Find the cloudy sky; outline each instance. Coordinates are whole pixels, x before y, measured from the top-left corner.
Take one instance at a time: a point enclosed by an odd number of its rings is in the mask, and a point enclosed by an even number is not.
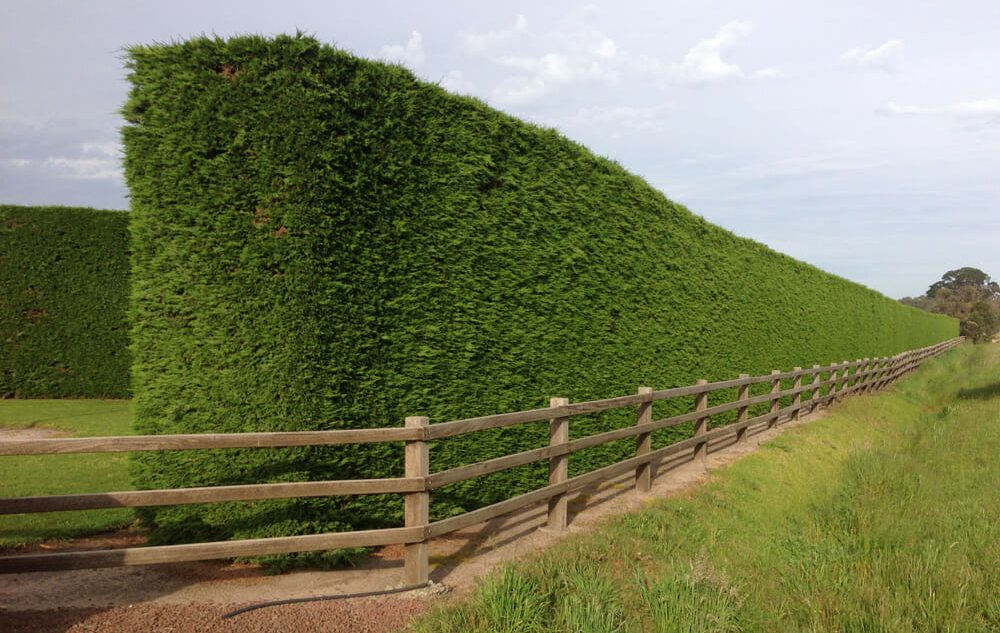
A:
[[[556,129],[626,167],[696,213],[737,233],[894,297],[921,293],[946,270],[969,265],[1000,278],[1000,2],[993,0],[778,1],[518,2],[281,2],[1,0],[0,21],[0,202],[128,208],[127,190],[121,178],[118,110],[127,93],[121,49],[131,44],[170,41],[201,34],[305,32],[362,56],[393,60],[454,91],[478,96],[496,108]]]

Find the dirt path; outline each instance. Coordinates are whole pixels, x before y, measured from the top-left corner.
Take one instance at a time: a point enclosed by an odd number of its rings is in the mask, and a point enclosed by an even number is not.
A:
[[[267,608],[222,620],[223,615],[241,607],[262,602],[328,595],[381,591],[399,586],[402,569],[402,546],[385,547],[358,568],[323,572],[302,572],[266,577],[257,566],[202,563],[0,575],[0,633],[36,631],[127,631],[172,632],[197,631],[378,632],[399,630],[416,615],[429,610],[438,599],[436,592],[411,592],[384,596],[305,603]],[[566,535],[541,529],[546,523],[546,506],[542,504],[430,541],[431,579],[456,596],[473,588],[477,579],[497,564],[548,548]],[[742,446],[729,441],[712,449],[705,464],[692,462],[688,456],[662,465],[650,495],[635,494],[630,474],[576,494],[570,500],[571,523],[568,534],[589,529],[609,517],[640,508],[654,499],[670,496],[706,480],[709,471],[729,464],[783,431],[826,415],[823,410],[798,422],[752,433]]]

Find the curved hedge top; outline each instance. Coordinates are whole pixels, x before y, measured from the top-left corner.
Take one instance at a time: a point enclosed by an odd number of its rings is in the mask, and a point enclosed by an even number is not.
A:
[[[129,392],[129,358],[126,313],[129,290],[128,215],[124,212],[64,207],[33,207],[0,205],[0,397],[127,397]]]
[[[125,166],[133,203],[135,385],[138,422],[143,432],[279,430],[399,425],[405,415],[427,414],[435,421],[547,405],[549,395],[579,400],[631,393],[640,385],[662,386],[897,352],[957,335],[956,321],[914,309],[711,225],[617,165],[558,135],[416,79],[401,67],[363,60],[303,36],[214,38],[132,48]],[[227,460],[167,454],[148,456],[137,468],[140,486],[399,474],[399,447],[226,453]],[[155,519],[171,538],[207,532],[246,535],[395,521],[400,504],[321,500],[159,511]],[[431,451],[435,469],[544,441],[544,429],[528,426],[436,444]],[[528,468],[458,486],[441,496],[437,514],[495,500],[542,476],[541,470]],[[574,468],[590,467],[609,455],[574,460]]]

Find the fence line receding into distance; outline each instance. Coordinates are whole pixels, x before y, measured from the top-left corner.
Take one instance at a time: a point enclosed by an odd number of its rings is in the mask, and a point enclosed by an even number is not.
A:
[[[318,431],[65,438],[0,441],[0,456],[235,448],[268,448],[292,446],[405,442],[404,478],[274,483],[193,488],[0,498],[0,515],[108,508],[399,492],[405,495],[404,526],[396,528],[147,547],[0,556],[0,573],[12,573],[166,563],[396,544],[405,544],[404,583],[419,584],[428,581],[428,540],[547,500],[549,528],[562,531],[567,525],[567,493],[634,471],[635,490],[649,492],[658,465],[666,460],[701,459],[714,448],[731,441],[744,442],[750,432],[769,428],[852,394],[880,390],[931,358],[961,343],[960,337],[890,357],[858,360],[751,377],[743,373],[738,379],[710,383],[700,379],[695,385],[658,390],[640,386],[636,394],[572,404],[564,398],[553,398],[548,408],[485,416],[430,425],[427,417],[408,417],[403,428]],[[488,506],[434,522],[429,521],[430,492],[442,486],[542,460],[549,460],[549,485]],[[477,431],[549,419],[549,445],[433,473],[429,469],[428,442]],[[632,437],[636,439],[635,456],[574,477],[568,477],[568,458],[573,452]],[[636,424],[570,441],[570,417],[634,406]],[[652,415],[653,402],[694,395],[694,410],[655,421]],[[653,450],[651,433],[692,421],[694,430],[691,437]],[[708,418],[735,410],[735,422],[709,430]],[[711,393],[736,388],[736,400],[708,405]],[[751,385],[770,384],[769,393],[750,397]],[[769,404],[766,413],[749,417],[750,406]],[[782,389],[782,381],[791,382],[790,389]]]

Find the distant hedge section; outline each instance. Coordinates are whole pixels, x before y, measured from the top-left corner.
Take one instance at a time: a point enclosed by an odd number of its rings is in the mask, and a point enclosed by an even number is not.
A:
[[[0,397],[101,397],[120,398],[129,396],[128,328],[126,319],[129,291],[128,217],[126,212],[64,207],[32,207],[0,205]]]
[[[892,353],[956,336],[957,321],[914,309],[714,226],[667,199],[644,181],[568,139],[422,81],[401,67],[363,60],[303,36],[210,38],[130,49],[131,95],[124,109],[127,180],[132,194],[134,386],[139,430],[148,433],[265,431],[400,426],[405,415],[429,415],[434,422],[548,405],[550,395],[582,400],[633,393],[640,384],[656,387]],[[402,446],[382,446],[144,454],[135,464],[136,485],[154,487],[402,475]],[[161,541],[288,534],[399,524],[403,504],[397,496],[312,499],[157,509],[146,514]],[[547,426],[530,424],[434,443],[430,456],[435,470],[544,444]],[[432,513],[442,516],[504,498],[544,480],[544,463],[435,491]],[[635,449],[626,442],[572,457],[573,471],[590,469]],[[634,421],[634,412],[572,420],[573,435]]]

